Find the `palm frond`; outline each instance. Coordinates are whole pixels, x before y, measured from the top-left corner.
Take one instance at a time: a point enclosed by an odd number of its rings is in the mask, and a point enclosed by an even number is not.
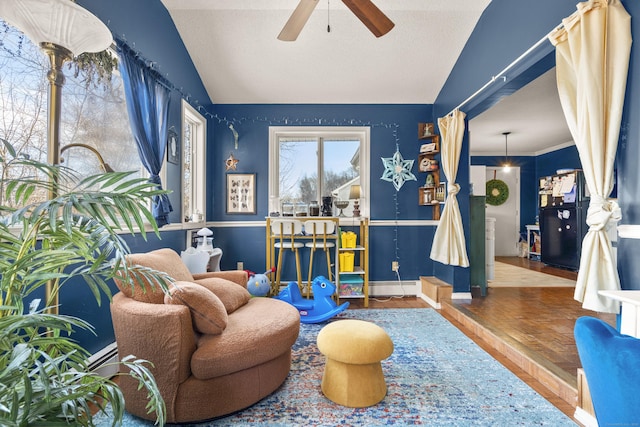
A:
[[[51,165],[20,157],[9,143],[0,140],[6,149],[0,160],[2,171],[13,165],[27,165],[37,172],[32,176],[7,180],[3,171],[0,183],[0,304],[0,426],[45,425],[94,425],[90,405],[101,408],[110,403],[113,410],[115,425],[123,419],[124,399],[116,383],[88,371],[87,361],[89,353],[71,338],[78,329],[95,333],[91,325],[83,319],[45,312],[48,302],[42,307],[25,301],[48,283],[53,283],[54,294],[61,288],[82,283],[89,288],[99,305],[103,294],[112,298],[109,282],[115,278],[132,287],[139,286],[146,290],[159,288],[167,292],[172,280],[165,274],[146,268],[127,264],[126,255],[131,251],[119,233],[139,234],[146,239],[147,226],[159,237],[158,228],[148,207],[151,198],[165,193],[146,180],[134,177],[129,173],[107,173],[80,179],[74,171],[57,165]],[[125,359],[129,372],[149,394],[148,411],[155,411],[159,423],[163,425],[166,419],[166,410],[159,391],[145,361]],[[32,203],[31,196],[42,189],[56,195],[53,199]]]

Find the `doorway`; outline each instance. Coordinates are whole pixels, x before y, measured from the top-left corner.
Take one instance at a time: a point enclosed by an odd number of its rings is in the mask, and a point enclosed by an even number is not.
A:
[[[503,181],[507,186],[509,190],[509,196],[505,202],[498,206],[487,204],[485,214],[487,218],[495,218],[495,256],[518,256],[518,248],[520,224],[520,215],[519,211],[520,201],[520,167],[511,167],[507,172],[506,168],[486,166],[486,181],[494,179]]]

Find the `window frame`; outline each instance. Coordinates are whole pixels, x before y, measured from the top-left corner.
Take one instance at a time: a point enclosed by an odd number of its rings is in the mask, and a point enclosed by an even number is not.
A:
[[[207,122],[204,116],[200,113],[184,99],[182,99],[181,126],[182,131],[180,136],[181,146],[181,165],[180,169],[181,195],[181,210],[182,224],[192,228],[196,226],[205,227],[207,215],[206,208],[206,160]],[[189,201],[188,212],[185,212],[186,194],[184,176],[186,170],[185,165],[187,156],[189,156],[191,167],[191,187]],[[185,128],[189,122],[194,123],[196,128],[190,146],[190,152],[186,152],[187,148],[185,142]],[[199,212],[203,215],[199,219],[190,217],[195,212]]]
[[[370,209],[369,203],[370,197],[370,127],[366,126],[269,126],[269,180],[268,184],[269,200],[279,197],[279,138],[318,138],[327,139],[356,138],[360,139],[360,152],[359,165],[361,192],[360,207],[361,217],[369,217]],[[322,157],[319,153],[319,163]]]

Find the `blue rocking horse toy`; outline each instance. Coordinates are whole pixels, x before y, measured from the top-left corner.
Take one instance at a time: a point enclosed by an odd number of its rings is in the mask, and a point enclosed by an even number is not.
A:
[[[317,323],[322,322],[340,313],[348,308],[350,302],[346,302],[338,306],[332,298],[336,290],[336,286],[330,281],[323,276],[317,276],[312,283],[313,299],[303,298],[296,282],[290,282],[275,298],[287,302],[297,308],[300,314],[301,319],[301,323]]]

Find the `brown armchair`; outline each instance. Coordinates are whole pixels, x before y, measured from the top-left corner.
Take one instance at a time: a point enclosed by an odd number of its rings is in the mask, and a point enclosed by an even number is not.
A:
[[[133,288],[116,279],[120,292],[113,297],[111,312],[118,349],[120,356],[132,355],[152,362],[155,366],[152,370],[167,408],[167,422],[178,423],[201,421],[225,415],[248,407],[275,391],[287,378],[291,364],[291,348],[299,334],[299,313],[293,306],[279,300],[267,298],[252,298],[246,289],[247,277],[245,271],[227,271],[192,275],[182,262],[179,255],[171,249],[162,249],[144,254],[132,254],[128,256],[129,262],[164,272],[176,280],[169,295],[165,295],[159,288],[143,290],[139,283]],[[137,382],[124,375],[120,384],[125,397],[127,411],[142,418],[155,419],[154,414],[146,414],[146,391],[137,389]]]

